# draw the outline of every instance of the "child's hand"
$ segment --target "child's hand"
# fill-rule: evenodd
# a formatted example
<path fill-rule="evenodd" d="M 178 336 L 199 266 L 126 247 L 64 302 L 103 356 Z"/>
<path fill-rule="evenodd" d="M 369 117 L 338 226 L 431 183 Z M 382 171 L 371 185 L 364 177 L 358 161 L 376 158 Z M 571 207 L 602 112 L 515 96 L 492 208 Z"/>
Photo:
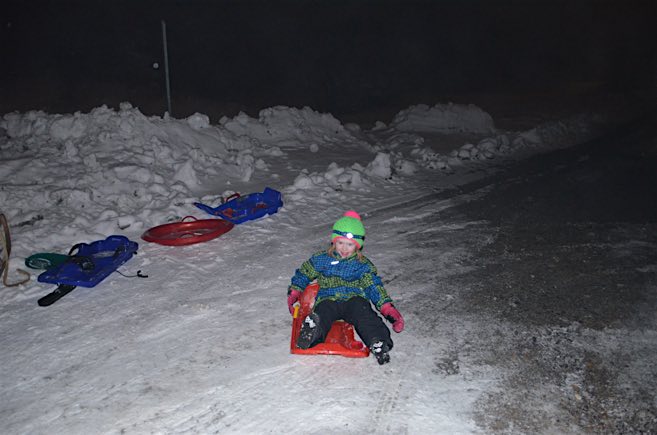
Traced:
<path fill-rule="evenodd" d="M 393 330 L 398 333 L 402 332 L 404 328 L 404 320 L 400 312 L 396 309 L 392 303 L 385 303 L 381 308 L 380 312 L 392 325 Z"/>
<path fill-rule="evenodd" d="M 287 301 L 289 309 L 291 315 L 294 315 L 294 305 L 299 299 L 301 295 L 301 292 L 291 289 L 293 290 L 289 290 L 288 295 Z"/>

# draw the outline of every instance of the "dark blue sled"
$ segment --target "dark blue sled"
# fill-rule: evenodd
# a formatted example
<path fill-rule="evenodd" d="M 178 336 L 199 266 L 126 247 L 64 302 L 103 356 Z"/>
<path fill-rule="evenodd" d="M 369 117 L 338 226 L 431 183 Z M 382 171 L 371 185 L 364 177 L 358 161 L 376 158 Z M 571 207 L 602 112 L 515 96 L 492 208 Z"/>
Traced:
<path fill-rule="evenodd" d="M 267 215 L 276 213 L 283 204 L 281 197 L 281 193 L 273 189 L 266 187 L 262 193 L 252 193 L 245 196 L 240 196 L 235 199 L 230 200 L 221 205 L 214 208 L 198 202 L 193 204 L 198 208 L 212 215 L 217 216 L 234 224 L 239 224 L 249 220 L 253 220 Z"/>
<path fill-rule="evenodd" d="M 67 260 L 61 264 L 44 272 L 37 277 L 39 282 L 87 287 L 93 287 L 130 259 L 136 252 L 139 245 L 124 236 L 112 235 L 103 240 L 94 241 L 90 244 L 82 243 L 73 246 Z"/>

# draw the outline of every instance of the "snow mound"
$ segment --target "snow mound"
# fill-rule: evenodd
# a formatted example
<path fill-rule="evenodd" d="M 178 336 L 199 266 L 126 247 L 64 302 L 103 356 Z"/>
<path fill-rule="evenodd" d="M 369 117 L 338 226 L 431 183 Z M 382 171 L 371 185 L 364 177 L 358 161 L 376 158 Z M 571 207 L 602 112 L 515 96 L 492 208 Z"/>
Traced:
<path fill-rule="evenodd" d="M 12 222 L 38 222 L 30 234 L 35 240 L 25 242 L 39 247 L 40 228 L 45 234 L 49 222 L 65 223 L 56 229 L 66 247 L 70 245 L 70 235 L 75 234 L 77 240 L 105 237 L 120 230 L 141 231 L 152 226 L 177 220 L 195 210 L 192 204 L 208 187 L 246 185 L 258 174 L 268 172 L 270 166 L 264 159 L 285 156 L 284 146 L 301 147 L 316 152 L 324 143 L 360 144 L 333 116 L 315 112 L 308 108 L 299 110 L 279 106 L 261 111 L 259 119 L 252 119 L 242 113 L 232 119 L 224 118 L 218 126 L 210 125 L 207 115 L 196 113 L 185 119 L 147 117 L 129 103 L 123 103 L 118 111 L 101 105 L 87 113 L 49 114 L 39 111 L 5 114 L 0 121 L 0 151 L 3 157 L 0 178 L 4 187 L 0 192 L 3 211 Z M 331 168 L 322 176 L 326 187 L 351 189 L 364 187 L 363 173 L 352 169 Z"/>
<path fill-rule="evenodd" d="M 432 107 L 423 104 L 412 106 L 398 113 L 392 121 L 391 126 L 400 131 L 434 132 L 491 133 L 495 131 L 493 119 L 487 112 L 472 104 L 467 105 L 448 103 L 450 104 L 438 104 Z"/>
<path fill-rule="evenodd" d="M 410 147 L 408 155 L 410 161 L 403 158 L 400 152 L 396 161 L 406 163 L 415 163 L 411 168 L 420 167 L 443 170 L 449 173 L 454 172 L 454 168 L 465 165 L 469 162 L 484 161 L 502 157 L 519 157 L 529 152 L 545 152 L 549 150 L 561 148 L 590 139 L 595 129 L 590 128 L 598 122 L 593 115 L 580 114 L 573 117 L 555 122 L 547 122 L 527 131 L 500 133 L 485 137 L 474 143 L 466 143 L 445 155 L 433 151 L 417 133 L 398 133 L 389 137 L 383 148 L 392 149 L 400 148 L 400 144 L 404 144 Z M 397 173 L 404 174 L 403 170 Z"/>
<path fill-rule="evenodd" d="M 103 238 L 120 231 L 136 235 L 150 227 L 177 220 L 199 211 L 192 204 L 202 198 L 205 203 L 217 204 L 222 197 L 234 192 L 249 193 L 268 186 L 284 193 L 285 209 L 301 220 L 320 205 L 327 210 L 339 210 L 346 205 L 357 206 L 376 201 L 377 195 L 385 191 L 385 196 L 403 195 L 402 179 L 412 177 L 421 169 L 439 169 L 452 174 L 457 167 L 511 153 L 516 150 L 560 146 L 576 135 L 576 141 L 586 137 L 591 120 L 583 118 L 543 125 L 527 132 L 495 134 L 476 143 L 465 144 L 445 155 L 436 153 L 428 146 L 418 130 L 465 132 L 489 132 L 495 129 L 489 115 L 473 105 L 412 106 L 398 114 L 389 129 L 379 125 L 367 132 L 354 125 L 344 126 L 330 114 L 319 113 L 307 107 L 300 109 L 278 106 L 261 110 L 257 119 L 241 113 L 233 118 L 223 117 L 218 125 L 211 125 L 207 115 L 196 113 L 184 119 L 144 115 L 129 103 L 123 103 L 118 110 L 102 106 L 85 113 L 49 114 L 39 111 L 5 114 L 0 120 L 0 152 L 3 163 L 0 167 L 0 203 L 7 218 L 17 226 L 31 227 L 16 246 L 16 252 L 69 248 L 72 238 L 79 242 Z"/>
<path fill-rule="evenodd" d="M 338 140 L 354 140 L 354 136 L 335 118 L 331 114 L 319 113 L 306 106 L 301 109 L 291 108 L 284 106 L 277 106 L 260 110 L 258 119 L 252 118 L 242 112 L 234 118 L 221 117 L 219 123 L 222 127 L 238 136 L 248 136 L 265 143 L 275 143 L 288 146 L 307 146 L 308 141 L 319 143 L 334 142 Z"/>

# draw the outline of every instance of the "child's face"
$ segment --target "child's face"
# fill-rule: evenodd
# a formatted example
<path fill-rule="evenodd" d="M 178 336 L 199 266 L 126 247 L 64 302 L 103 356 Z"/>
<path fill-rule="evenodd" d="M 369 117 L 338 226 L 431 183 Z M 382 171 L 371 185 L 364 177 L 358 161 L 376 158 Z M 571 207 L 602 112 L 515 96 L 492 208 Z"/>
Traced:
<path fill-rule="evenodd" d="M 346 258 L 354 254 L 356 250 L 357 246 L 353 241 L 346 239 L 341 238 L 335 240 L 334 244 L 337 252 L 339 253 L 342 258 Z"/>

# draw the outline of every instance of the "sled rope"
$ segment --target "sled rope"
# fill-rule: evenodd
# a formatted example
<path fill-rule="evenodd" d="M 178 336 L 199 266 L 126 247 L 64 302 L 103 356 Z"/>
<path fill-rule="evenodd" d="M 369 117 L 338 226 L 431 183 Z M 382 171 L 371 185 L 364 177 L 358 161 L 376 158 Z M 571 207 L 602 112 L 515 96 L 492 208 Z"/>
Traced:
<path fill-rule="evenodd" d="M 0 214 L 0 224 L 2 227 L 2 231 L 0 231 L 0 249 L 3 257 L 0 260 L 0 271 L 2 271 L 2 280 L 5 286 L 10 287 L 18 286 L 27 282 L 30 280 L 30 274 L 22 269 L 16 269 L 19 273 L 23 274 L 27 277 L 21 281 L 14 283 L 8 283 L 7 278 L 9 266 L 9 259 L 11 248 L 11 242 L 8 223 L 4 214 Z"/>
<path fill-rule="evenodd" d="M 148 278 L 148 275 L 145 275 L 141 273 L 142 271 L 140 270 L 139 269 L 135 275 L 127 275 L 118 270 L 116 270 L 114 271 L 125 277 L 129 278 L 133 278 L 137 277 L 142 278 Z"/>

